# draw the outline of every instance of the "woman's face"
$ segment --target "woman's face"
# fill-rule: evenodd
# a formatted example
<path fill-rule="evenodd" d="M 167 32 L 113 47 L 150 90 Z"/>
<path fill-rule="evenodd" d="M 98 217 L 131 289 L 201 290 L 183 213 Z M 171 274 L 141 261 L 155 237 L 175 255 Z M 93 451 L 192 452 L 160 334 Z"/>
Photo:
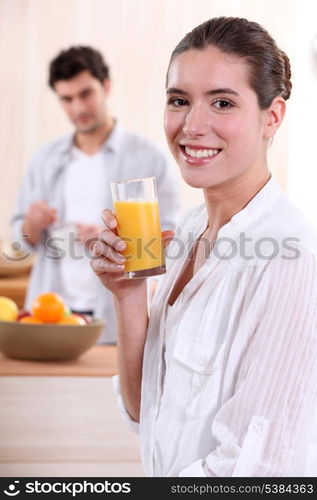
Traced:
<path fill-rule="evenodd" d="M 169 70 L 167 86 L 167 102 L 165 111 L 164 126 L 168 144 L 179 166 L 184 179 L 190 186 L 204 188 L 217 186 L 233 181 L 249 172 L 258 170 L 261 177 L 266 170 L 266 150 L 268 137 L 266 128 L 267 114 L 259 108 L 256 94 L 249 85 L 248 76 L 249 67 L 242 58 L 227 54 L 214 47 L 209 47 L 203 50 L 189 50 L 177 56 L 172 62 Z"/>

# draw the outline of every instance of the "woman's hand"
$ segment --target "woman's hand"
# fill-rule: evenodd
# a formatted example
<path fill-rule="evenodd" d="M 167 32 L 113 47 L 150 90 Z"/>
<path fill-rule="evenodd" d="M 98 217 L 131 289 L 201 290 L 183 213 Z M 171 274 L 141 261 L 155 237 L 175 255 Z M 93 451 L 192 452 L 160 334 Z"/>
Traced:
<path fill-rule="evenodd" d="M 111 291 L 118 299 L 131 296 L 138 289 L 143 286 L 146 278 L 142 279 L 134 279 L 130 280 L 124 279 L 124 271 L 125 257 L 121 254 L 126 248 L 126 244 L 123 240 L 119 238 L 117 231 L 117 221 L 112 211 L 108 209 L 103 211 L 102 217 L 107 228 L 101 232 L 99 236 L 99 240 L 94 244 L 93 253 L 93 257 L 91 263 L 92 268 L 96 274 L 100 279 L 105 287 Z M 173 239 L 174 231 L 164 231 L 162 234 L 164 247 Z"/>
<path fill-rule="evenodd" d="M 99 236 L 103 230 L 103 227 L 97 225 L 89 224 L 76 223 L 76 237 L 78 237 L 83 245 L 90 251 L 93 247 L 93 246 L 96 242 L 98 240 Z"/>

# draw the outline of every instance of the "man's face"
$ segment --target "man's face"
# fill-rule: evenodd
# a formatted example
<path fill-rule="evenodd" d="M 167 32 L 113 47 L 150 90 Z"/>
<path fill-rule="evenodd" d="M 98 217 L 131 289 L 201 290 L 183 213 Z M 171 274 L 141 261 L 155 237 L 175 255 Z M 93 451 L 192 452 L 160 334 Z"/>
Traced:
<path fill-rule="evenodd" d="M 89 133 L 93 132 L 97 129 L 104 123 L 106 116 L 106 112 L 105 103 L 110 90 L 110 83 L 108 79 L 102 83 L 87 70 L 82 72 L 68 80 L 59 80 L 54 84 L 54 88 L 68 117 L 75 126 L 77 131 L 81 133 Z"/>

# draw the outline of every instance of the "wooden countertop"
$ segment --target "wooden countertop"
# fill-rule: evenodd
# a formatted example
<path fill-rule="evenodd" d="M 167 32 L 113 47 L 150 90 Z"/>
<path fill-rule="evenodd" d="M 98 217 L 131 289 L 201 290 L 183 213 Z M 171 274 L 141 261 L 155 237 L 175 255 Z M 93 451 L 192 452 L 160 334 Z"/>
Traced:
<path fill-rule="evenodd" d="M 40 361 L 30 361 L 11 359 L 4 357 L 0 352 L 0 376 L 82 376 L 87 377 L 100 376 L 109 377 L 117 373 L 117 361 L 116 346 L 110 345 L 95 345 L 77 359 L 69 361 L 44 362 Z"/>

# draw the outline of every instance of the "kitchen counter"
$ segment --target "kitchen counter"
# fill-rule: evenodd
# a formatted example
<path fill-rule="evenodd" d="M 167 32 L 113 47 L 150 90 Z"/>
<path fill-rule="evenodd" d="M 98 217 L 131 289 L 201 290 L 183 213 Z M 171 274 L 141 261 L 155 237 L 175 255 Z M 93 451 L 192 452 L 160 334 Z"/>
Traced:
<path fill-rule="evenodd" d="M 138 436 L 129 431 L 117 407 L 112 385 L 111 376 L 117 372 L 116 345 L 95 345 L 77 359 L 69 361 L 47 362 L 18 360 L 6 358 L 0 352 L 0 385 L 1 401 L 0 424 L 0 477 L 131 477 L 144 475 L 138 451 Z M 29 278 L 27 273 L 9 276 L 0 276 L 0 295 L 10 297 L 22 308 Z"/>
<path fill-rule="evenodd" d="M 0 385 L 1 401 L 0 424 L 0 477 L 131 477 L 144 475 L 139 455 L 138 436 L 129 431 L 117 407 L 110 376 L 116 372 L 116 346 L 96 345 L 76 360 L 65 362 L 43 362 L 21 361 L 0 357 Z"/>
<path fill-rule="evenodd" d="M 84 376 L 86 377 L 97 376 L 109 377 L 117 373 L 116 345 L 95 345 L 77 359 L 68 361 L 45 362 L 41 361 L 30 361 L 10 359 L 5 357 L 0 353 L 0 376 Z"/>

